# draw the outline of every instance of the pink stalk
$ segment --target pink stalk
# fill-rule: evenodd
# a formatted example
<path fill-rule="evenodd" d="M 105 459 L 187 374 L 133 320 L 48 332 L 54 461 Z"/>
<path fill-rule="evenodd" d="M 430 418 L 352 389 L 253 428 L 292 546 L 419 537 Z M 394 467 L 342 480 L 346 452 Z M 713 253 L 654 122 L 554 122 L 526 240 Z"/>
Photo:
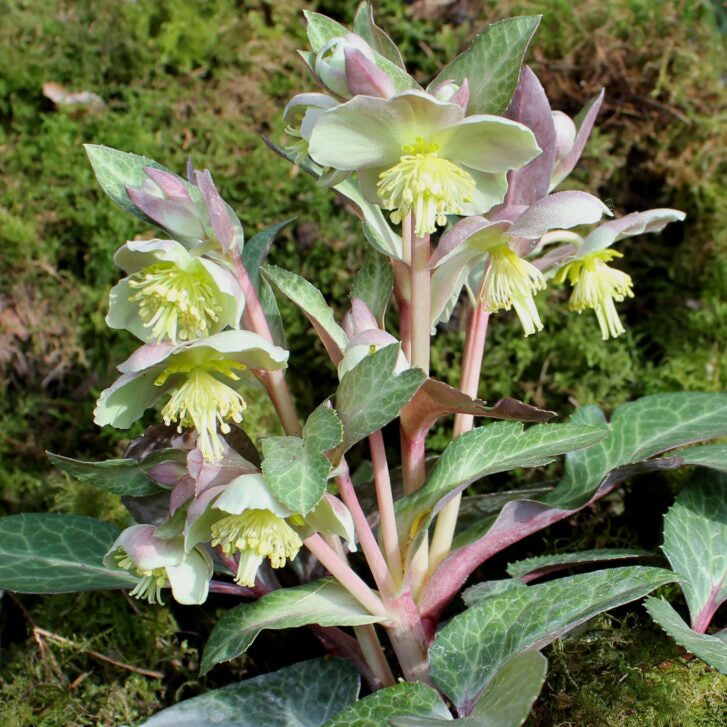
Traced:
<path fill-rule="evenodd" d="M 377 586 L 385 598 L 393 596 L 395 587 L 385 559 L 380 549 L 356 494 L 347 466 L 342 462 L 343 472 L 336 479 L 342 500 L 351 513 L 355 529 L 363 552 Z"/>
<path fill-rule="evenodd" d="M 302 432 L 294 404 L 282 371 L 260 372 L 258 377 L 267 390 L 285 431 L 289 435 L 295 435 L 300 436 Z M 272 343 L 273 339 L 268 323 L 251 280 L 238 252 L 234 252 L 231 256 L 235 274 L 244 296 L 246 304 L 243 316 L 243 320 L 245 327 L 259 334 Z"/>
<path fill-rule="evenodd" d="M 692 627 L 694 631 L 701 633 L 705 633 L 711 622 L 714 615 L 723 601 L 718 601 L 718 597 L 724 584 L 721 582 L 713 586 L 706 604 L 693 621 Z"/>
<path fill-rule="evenodd" d="M 402 573 L 401 553 L 396 522 L 393 497 L 387 460 L 382 433 L 378 430 L 369 436 L 369 441 L 374 472 L 374 480 L 380 517 L 380 525 L 384 556 L 390 572 L 394 579 L 400 581 Z"/>
<path fill-rule="evenodd" d="M 460 390 L 473 398 L 477 397 L 489 317 L 482 304 L 478 303 L 469 313 L 462 363 Z M 433 572 L 450 552 L 461 502 L 461 494 L 457 494 L 442 510 L 438 515 L 430 551 L 430 572 Z M 473 414 L 457 414 L 455 417 L 453 439 L 472 429 L 474 421 Z"/>
<path fill-rule="evenodd" d="M 320 535 L 314 534 L 303 540 L 304 544 L 319 561 L 339 582 L 357 600 L 372 614 L 389 620 L 391 616 L 385 607 L 381 599 L 350 567 L 346 562 L 340 559 L 333 549 L 328 546 Z"/>
<path fill-rule="evenodd" d="M 380 684 L 372 689 L 376 689 L 391 686 L 396 683 L 395 679 L 387 660 L 373 624 L 354 626 L 353 629 L 366 662 L 375 673 Z"/>

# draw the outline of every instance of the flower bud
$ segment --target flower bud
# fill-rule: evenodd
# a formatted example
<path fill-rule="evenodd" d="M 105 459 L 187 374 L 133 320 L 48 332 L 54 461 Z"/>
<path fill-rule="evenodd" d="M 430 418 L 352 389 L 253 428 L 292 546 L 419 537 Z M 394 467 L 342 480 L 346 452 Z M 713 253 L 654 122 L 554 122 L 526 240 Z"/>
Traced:
<path fill-rule="evenodd" d="M 432 95 L 439 101 L 447 102 L 459 105 L 465 112 L 469 102 L 469 92 L 468 81 L 465 77 L 461 85 L 451 80 L 444 81 L 436 85 L 431 91 Z"/>
<path fill-rule="evenodd" d="M 351 98 L 352 92 L 348 87 L 346 68 L 346 57 L 345 52 L 347 48 L 358 50 L 367 58 L 372 61 L 374 57 L 372 49 L 364 40 L 355 34 L 350 33 L 330 40 L 318 53 L 314 65 L 315 73 L 323 84 L 334 93 L 344 98 Z"/>

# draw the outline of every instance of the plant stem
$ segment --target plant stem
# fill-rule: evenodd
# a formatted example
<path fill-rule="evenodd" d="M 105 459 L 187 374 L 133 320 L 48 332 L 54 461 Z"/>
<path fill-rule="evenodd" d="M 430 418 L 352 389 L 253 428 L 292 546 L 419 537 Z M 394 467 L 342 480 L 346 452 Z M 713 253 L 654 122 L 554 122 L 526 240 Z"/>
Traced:
<path fill-rule="evenodd" d="M 393 496 L 385 448 L 381 430 L 378 430 L 369 436 L 369 441 L 374 472 L 374 480 L 380 517 L 380 525 L 384 556 L 390 572 L 396 582 L 400 582 L 402 577 L 402 561 L 395 514 Z"/>
<path fill-rule="evenodd" d="M 410 277 L 411 281 L 412 334 L 411 355 L 411 366 L 421 368 L 428 376 L 430 363 L 430 333 L 431 329 L 430 314 L 430 280 L 431 274 L 428 267 L 430 256 L 430 236 L 419 237 L 412 233 Z M 404 220 L 405 227 L 409 223 L 412 229 L 415 223 L 413 216 L 410 212 Z"/>
<path fill-rule="evenodd" d="M 387 619 L 391 618 L 380 597 L 351 569 L 349 565 L 338 556 L 333 549 L 328 546 L 319 534 L 313 534 L 303 541 L 305 545 L 320 562 L 339 582 L 357 600 L 372 614 Z"/>
<path fill-rule="evenodd" d="M 245 309 L 243 313 L 243 321 L 246 328 L 260 335 L 270 342 L 274 343 L 268 323 L 253 284 L 243 263 L 239 252 L 235 252 L 231 255 L 234 272 L 245 299 Z M 265 386 L 267 390 L 285 431 L 289 435 L 295 435 L 300 436 L 302 432 L 296 409 L 282 371 L 261 372 L 258 377 Z"/>
<path fill-rule="evenodd" d="M 462 364 L 460 390 L 474 399 L 477 395 L 489 317 L 482 304 L 478 303 L 469 313 Z M 431 574 L 450 552 L 461 502 L 461 494 L 459 494 L 442 509 L 437 518 L 429 554 L 429 573 Z M 457 438 L 461 434 L 473 428 L 474 416 L 467 414 L 457 414 L 455 418 L 453 438 Z"/>
<path fill-rule="evenodd" d="M 365 660 L 376 676 L 381 683 L 381 687 L 392 686 L 396 682 L 388 662 L 373 624 L 358 626 L 354 626 L 353 630 L 360 647 Z"/>
<path fill-rule="evenodd" d="M 355 528 L 361 547 L 370 569 L 375 582 L 385 599 L 394 596 L 395 587 L 385 559 L 381 551 L 356 494 L 355 489 L 351 480 L 347 465 L 342 460 L 341 466 L 343 471 L 336 479 L 342 500 L 351 513 Z"/>

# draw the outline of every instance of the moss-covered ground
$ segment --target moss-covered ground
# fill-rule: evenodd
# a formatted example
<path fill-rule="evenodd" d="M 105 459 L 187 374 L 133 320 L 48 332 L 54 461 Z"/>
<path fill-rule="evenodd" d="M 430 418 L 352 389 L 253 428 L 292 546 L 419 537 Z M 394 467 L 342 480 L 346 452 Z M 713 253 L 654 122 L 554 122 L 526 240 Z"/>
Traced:
<path fill-rule="evenodd" d="M 110 259 L 118 244 L 151 231 L 113 206 L 97 189 L 81 144 L 99 143 L 150 156 L 181 172 L 189 155 L 198 167 L 208 167 L 250 233 L 296 214 L 271 257 L 312 280 L 343 309 L 351 275 L 363 257 L 359 228 L 330 194 L 266 150 L 259 135 L 281 139 L 281 107 L 292 94 L 312 86 L 294 52 L 305 45 L 299 10 L 309 6 L 349 22 L 355 1 L 165 0 L 126 2 L 83 0 L 7 0 L 0 31 L 0 514 L 47 509 L 93 515 L 123 524 L 125 515 L 117 499 L 72 482 L 47 467 L 45 449 L 93 459 L 119 454 L 132 432 L 98 431 L 90 419 L 94 399 L 135 344 L 128 335 L 109 332 L 104 325 L 105 297 L 117 274 Z M 567 314 L 564 293 L 550 289 L 540 301 L 546 332 L 523 340 L 515 320 L 501 315 L 493 324 L 480 393 L 489 400 L 508 394 L 567 414 L 576 405 L 595 402 L 607 408 L 645 393 L 679 389 L 724 390 L 727 379 L 727 209 L 723 10 L 718 2 L 630 0 L 463 0 L 439 3 L 380 1 L 379 17 L 424 81 L 486 22 L 515 14 L 543 13 L 543 20 L 529 57 L 556 107 L 573 114 L 604 85 L 608 91 L 598 128 L 570 185 L 596 192 L 620 213 L 657 206 L 679 207 L 689 214 L 685 225 L 625 242 L 623 267 L 633 276 L 637 297 L 621 306 L 628 334 L 604 345 L 593 317 Z M 263 649 L 200 682 L 195 673 L 198 654 L 213 617 L 201 609 L 149 608 L 112 593 L 0 599 L 0 725 L 11 727 L 132 724 L 164 705 L 268 666 Z M 716 727 L 725 723 L 723 677 L 684 656 L 639 614 L 600 621 L 597 629 L 550 648 L 551 673 L 531 724 L 586 727 L 654 725 Z M 533 548 L 657 542 L 660 518 L 678 481 L 653 480 L 570 529 L 553 531 Z M 333 371 L 296 310 L 283 306 L 301 410 L 310 410 L 333 386 Z M 438 339 L 432 359 L 437 376 L 456 384 L 463 323 L 457 313 Z M 73 92 L 90 91 L 104 99 L 102 108 L 57 107 L 42 91 L 52 81 Z M 264 407 L 247 424 L 258 437 L 270 426 L 270 413 Z M 618 515 L 623 504 L 638 508 L 639 518 Z M 444 445 L 443 432 L 432 443 Z"/>

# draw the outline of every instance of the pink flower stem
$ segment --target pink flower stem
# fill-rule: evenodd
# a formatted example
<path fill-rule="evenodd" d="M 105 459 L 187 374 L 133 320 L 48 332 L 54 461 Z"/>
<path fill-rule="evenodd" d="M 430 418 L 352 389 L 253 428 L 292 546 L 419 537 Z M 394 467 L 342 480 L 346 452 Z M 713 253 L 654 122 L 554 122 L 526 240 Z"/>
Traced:
<path fill-rule="evenodd" d="M 383 552 L 390 573 L 396 581 L 400 581 L 402 576 L 402 561 L 395 515 L 393 496 L 388 465 L 382 433 L 378 430 L 369 436 L 369 441 L 374 472 L 374 480 L 381 523 L 380 527 L 383 544 Z"/>
<path fill-rule="evenodd" d="M 489 314 L 479 302 L 469 313 L 462 363 L 460 390 L 474 399 L 477 395 L 488 325 Z M 437 518 L 429 554 L 429 573 L 433 573 L 451 550 L 461 499 L 460 493 L 442 509 Z M 455 417 L 453 439 L 473 428 L 474 416 L 467 414 L 457 414 Z"/>
<path fill-rule="evenodd" d="M 240 253 L 236 251 L 231 256 L 234 272 L 245 299 L 245 309 L 243 315 L 243 324 L 246 329 L 251 330 L 272 343 L 273 339 L 269 326 L 255 289 L 241 258 Z M 282 370 L 264 372 L 260 371 L 256 374 L 267 390 L 285 431 L 287 434 L 300 436 L 302 431 L 294 404 Z"/>
<path fill-rule="evenodd" d="M 385 599 L 392 597 L 395 591 L 395 586 L 384 557 L 381 551 L 356 494 L 345 460 L 339 466 L 344 470 L 336 479 L 342 500 L 351 513 L 357 536 L 375 582 Z"/>
<path fill-rule="evenodd" d="M 722 581 L 713 587 L 706 603 L 693 622 L 692 629 L 698 633 L 706 633 L 712 619 L 722 602 L 718 600 L 719 595 L 722 590 Z"/>
<path fill-rule="evenodd" d="M 341 559 L 319 534 L 314 534 L 303 540 L 304 544 L 308 549 L 319 561 L 339 582 L 357 600 L 371 613 L 384 619 L 390 619 L 391 615 L 384 605 L 381 599 L 351 568 L 346 562 Z"/>

